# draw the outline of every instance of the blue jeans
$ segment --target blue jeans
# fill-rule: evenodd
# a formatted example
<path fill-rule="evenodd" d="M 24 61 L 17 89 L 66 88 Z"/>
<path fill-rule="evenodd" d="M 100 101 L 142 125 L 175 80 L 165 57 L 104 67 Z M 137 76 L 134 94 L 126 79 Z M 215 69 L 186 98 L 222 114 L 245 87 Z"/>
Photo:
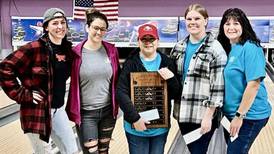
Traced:
<path fill-rule="evenodd" d="M 129 133 L 126 132 L 126 136 L 128 141 L 129 149 L 130 154 L 162 154 L 164 153 L 164 149 L 168 133 L 168 132 L 165 133 L 160 135 L 148 137 L 139 136 L 133 135 Z"/>
<path fill-rule="evenodd" d="M 71 125 L 65 110 L 63 105 L 63 107 L 62 107 L 58 109 L 51 109 L 52 125 L 52 130 L 51 137 L 54 142 L 57 146 L 61 153 L 70 154 L 76 153 L 80 150 L 78 150 L 77 141 L 75 136 Z M 54 153 L 51 148 L 51 144 L 43 141 L 39 139 L 39 134 L 27 133 L 28 136 L 30 140 L 35 154 L 49 154 Z"/>
<path fill-rule="evenodd" d="M 231 142 L 229 137 L 229 133 L 225 130 L 225 136 L 227 143 L 228 147 L 227 148 L 227 154 L 248 154 L 248 152 L 252 144 L 261 130 L 266 124 L 267 123 L 269 118 L 265 118 L 267 119 L 257 120 L 252 120 L 244 119 L 238 135 L 238 137 L 235 141 Z"/>
<path fill-rule="evenodd" d="M 207 153 L 209 144 L 214 133 L 217 127 L 217 123 L 213 122 L 212 121 L 212 126 L 211 130 L 207 133 L 203 135 L 197 140 L 187 145 L 188 148 L 191 154 L 205 154 Z M 180 131 L 181 129 L 181 134 L 184 135 L 192 131 L 201 127 L 201 125 L 200 124 L 190 123 L 178 123 L 179 125 Z"/>

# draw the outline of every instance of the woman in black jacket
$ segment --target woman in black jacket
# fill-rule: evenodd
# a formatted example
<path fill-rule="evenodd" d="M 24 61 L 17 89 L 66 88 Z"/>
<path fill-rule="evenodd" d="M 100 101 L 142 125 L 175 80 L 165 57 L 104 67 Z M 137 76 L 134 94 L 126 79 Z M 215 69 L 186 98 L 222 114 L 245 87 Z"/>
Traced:
<path fill-rule="evenodd" d="M 158 71 L 160 75 L 163 79 L 167 81 L 168 101 L 169 104 L 168 107 L 170 110 L 171 99 L 176 96 L 180 96 L 180 85 L 177 79 L 174 74 L 175 70 L 175 66 L 173 62 L 165 55 L 157 51 L 159 37 L 157 32 L 157 28 L 153 25 L 149 24 L 145 24 L 140 27 L 138 31 L 139 32 L 138 43 L 141 51 L 137 51 L 127 58 L 126 62 L 124 64 L 123 69 L 120 75 L 116 92 L 117 96 L 117 102 L 119 102 L 120 106 L 124 113 L 124 126 L 129 146 L 129 152 L 132 154 L 160 154 L 164 152 L 164 148 L 169 128 L 147 128 L 146 124 L 150 123 L 138 113 L 131 100 L 130 87 L 131 89 L 130 80 L 130 74 L 133 72 L 143 72 Z M 141 96 L 142 98 L 146 97 L 143 90 L 142 93 L 145 96 Z M 152 90 L 151 93 L 156 92 Z"/>

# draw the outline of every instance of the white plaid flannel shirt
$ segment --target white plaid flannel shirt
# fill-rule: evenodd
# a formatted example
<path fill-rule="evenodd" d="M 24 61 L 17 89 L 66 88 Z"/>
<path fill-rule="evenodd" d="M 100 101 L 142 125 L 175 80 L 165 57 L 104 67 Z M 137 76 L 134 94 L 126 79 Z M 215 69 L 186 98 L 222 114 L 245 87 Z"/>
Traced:
<path fill-rule="evenodd" d="M 207 107 L 220 107 L 223 105 L 224 95 L 224 84 L 223 71 L 227 61 L 227 57 L 225 52 L 223 48 L 219 42 L 215 39 L 211 33 L 207 33 L 205 40 L 197 50 L 198 50 L 193 56 L 190 62 L 188 72 L 184 82 L 182 79 L 183 68 L 185 52 L 187 46 L 187 42 L 189 37 L 177 43 L 171 52 L 171 58 L 176 60 L 177 67 L 178 73 L 181 78 L 182 85 L 183 89 L 180 101 L 174 101 L 174 107 L 173 114 L 175 118 L 181 122 L 188 122 L 200 124 L 205 112 Z"/>

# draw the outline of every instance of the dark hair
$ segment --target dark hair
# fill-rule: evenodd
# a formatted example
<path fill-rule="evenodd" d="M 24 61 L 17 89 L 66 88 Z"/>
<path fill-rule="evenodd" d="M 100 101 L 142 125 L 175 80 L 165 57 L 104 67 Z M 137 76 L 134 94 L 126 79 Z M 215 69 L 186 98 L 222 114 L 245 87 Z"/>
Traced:
<path fill-rule="evenodd" d="M 209 18 L 207 11 L 204 6 L 203 6 L 200 4 L 192 4 L 188 6 L 186 11 L 185 12 L 184 16 L 186 19 L 186 17 L 188 13 L 189 12 L 193 10 L 199 12 L 205 19 Z"/>
<path fill-rule="evenodd" d="M 109 25 L 108 22 L 106 15 L 105 15 L 98 10 L 94 8 L 90 8 L 92 9 L 87 9 L 86 12 L 86 23 L 89 27 L 90 25 L 94 20 L 98 18 L 104 20 L 106 24 L 106 28 L 108 28 Z"/>
<path fill-rule="evenodd" d="M 260 45 L 260 41 L 256 35 L 256 34 L 252 28 L 252 27 L 246 15 L 241 9 L 237 8 L 230 8 L 225 11 L 221 20 L 221 21 L 219 29 L 219 33 L 217 37 L 218 41 L 221 43 L 227 54 L 228 55 L 231 49 L 231 45 L 229 39 L 225 36 L 224 29 L 224 25 L 227 21 L 231 19 L 235 20 L 239 22 L 242 28 L 242 33 L 240 37 L 239 43 L 242 45 L 247 41 L 250 40 L 250 41 L 258 46 L 262 46 Z"/>

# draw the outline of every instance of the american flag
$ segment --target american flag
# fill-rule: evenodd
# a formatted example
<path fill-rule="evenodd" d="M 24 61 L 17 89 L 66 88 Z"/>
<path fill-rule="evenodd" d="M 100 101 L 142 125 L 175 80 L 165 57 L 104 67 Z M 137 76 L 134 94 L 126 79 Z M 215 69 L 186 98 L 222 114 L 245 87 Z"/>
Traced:
<path fill-rule="evenodd" d="M 109 21 L 117 21 L 118 19 L 118 0 L 74 0 L 74 4 L 73 15 L 74 19 L 85 19 L 85 10 L 89 9 L 89 8 L 93 7 L 100 11 L 101 12 L 106 15 Z"/>

